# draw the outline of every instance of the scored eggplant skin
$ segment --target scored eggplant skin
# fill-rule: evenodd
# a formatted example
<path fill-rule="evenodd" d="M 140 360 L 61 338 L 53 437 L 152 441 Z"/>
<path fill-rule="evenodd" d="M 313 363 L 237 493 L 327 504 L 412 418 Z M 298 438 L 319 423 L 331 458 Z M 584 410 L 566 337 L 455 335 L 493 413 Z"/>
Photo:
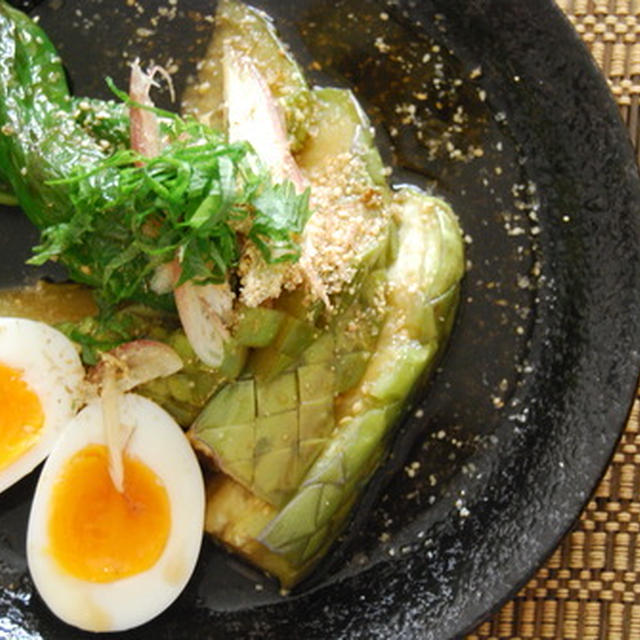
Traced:
<path fill-rule="evenodd" d="M 335 317 L 328 328 L 315 330 L 315 339 L 292 366 L 274 376 L 264 377 L 248 373 L 221 388 L 192 425 L 190 436 L 198 448 L 208 452 L 218 467 L 263 500 L 277 507 L 282 507 L 297 490 L 309 467 L 328 444 L 336 426 L 334 415 L 336 397 L 354 387 L 363 374 L 376 346 L 385 313 L 368 313 L 368 299 L 372 296 L 382 296 L 386 284 L 376 269 L 347 309 Z M 295 331 L 290 335 L 295 339 L 298 335 Z"/>
<path fill-rule="evenodd" d="M 334 410 L 327 420 L 331 430 L 321 449 L 284 506 L 260 497 L 228 476 L 217 476 L 209 488 L 206 527 L 219 540 L 254 563 L 277 576 L 284 587 L 290 587 L 306 575 L 327 549 L 343 527 L 353 504 L 386 453 L 388 442 L 406 399 L 418 380 L 431 370 L 448 337 L 456 311 L 464 261 L 461 234 L 455 217 L 446 204 L 415 189 L 403 188 L 393 197 L 399 218 L 399 248 L 396 260 L 386 271 L 387 281 L 382 327 L 362 377 L 350 390 L 334 395 Z M 247 389 L 252 388 L 256 381 L 244 380 Z"/>
<path fill-rule="evenodd" d="M 398 259 L 388 270 L 389 281 L 386 320 L 367 368 L 357 387 L 336 402 L 335 416 L 337 431 L 309 471 L 294 496 L 277 516 L 261 533 L 259 539 L 267 548 L 287 558 L 293 565 L 302 566 L 313 559 L 326 542 L 326 537 L 340 525 L 334 518 L 350 494 L 366 481 L 383 455 L 390 428 L 400 414 L 405 400 L 418 379 L 432 365 L 450 329 L 457 300 L 457 286 L 463 272 L 463 255 L 461 237 L 455 218 L 443 202 L 411 189 L 403 189 L 396 194 L 401 216 Z"/>

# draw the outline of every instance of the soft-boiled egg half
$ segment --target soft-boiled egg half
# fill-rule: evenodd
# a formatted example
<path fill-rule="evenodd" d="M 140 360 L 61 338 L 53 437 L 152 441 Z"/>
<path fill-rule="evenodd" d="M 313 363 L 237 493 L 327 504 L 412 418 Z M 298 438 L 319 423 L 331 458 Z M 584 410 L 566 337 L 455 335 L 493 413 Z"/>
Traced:
<path fill-rule="evenodd" d="M 43 323 L 26 319 L 2 317 L 0 321 L 0 491 L 4 490 L 34 469 L 48 454 L 63 429 L 80 408 L 84 370 L 74 344 L 57 330 Z"/>
<path fill-rule="evenodd" d="M 184 434 L 173 418 L 154 402 L 134 394 L 119 395 L 117 406 L 120 423 L 129 435 L 122 451 L 123 484 L 120 492 L 114 484 L 109 469 L 109 452 L 103 405 L 100 400 L 93 400 L 68 424 L 46 462 L 39 480 L 32 505 L 27 534 L 27 558 L 33 580 L 43 600 L 56 615 L 67 623 L 88 631 L 120 631 L 140 625 L 154 617 L 171 604 L 184 588 L 195 567 L 202 540 L 205 505 L 204 483 L 197 459 Z"/>

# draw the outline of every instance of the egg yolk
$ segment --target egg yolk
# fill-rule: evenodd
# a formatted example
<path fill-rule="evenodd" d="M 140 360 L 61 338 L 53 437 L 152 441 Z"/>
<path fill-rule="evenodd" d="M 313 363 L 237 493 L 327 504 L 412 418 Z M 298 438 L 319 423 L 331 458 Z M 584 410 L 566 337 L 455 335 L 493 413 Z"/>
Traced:
<path fill-rule="evenodd" d="M 37 442 L 44 422 L 44 416 L 41 404 L 38 397 L 22 378 L 23 371 L 0 364 L 0 469 L 7 467 L 21 456 Z"/>
<path fill-rule="evenodd" d="M 93 582 L 110 582 L 145 571 L 154 565 L 162 553 L 168 538 L 171 522 L 169 499 L 164 485 L 152 469 L 136 458 L 124 455 L 124 485 L 122 493 L 118 492 L 111 479 L 108 468 L 108 451 L 105 445 L 90 445 L 75 453 L 65 464 L 60 477 L 54 485 L 49 526 L 51 553 L 66 571 L 77 578 Z"/>

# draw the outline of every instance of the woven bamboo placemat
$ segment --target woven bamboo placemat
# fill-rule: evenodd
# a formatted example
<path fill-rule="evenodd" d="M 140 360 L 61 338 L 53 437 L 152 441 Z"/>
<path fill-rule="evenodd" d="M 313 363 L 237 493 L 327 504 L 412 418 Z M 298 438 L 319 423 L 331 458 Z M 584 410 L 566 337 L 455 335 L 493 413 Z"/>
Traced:
<path fill-rule="evenodd" d="M 520 592 L 491 619 L 476 629 L 466 640 L 525 640 L 534 639 L 575 640 L 640 640 L 640 400 L 637 396 L 631 415 L 607 473 L 580 519 L 549 560 Z M 640 161 L 640 0 L 556 0 L 585 42 L 608 79 Z"/>

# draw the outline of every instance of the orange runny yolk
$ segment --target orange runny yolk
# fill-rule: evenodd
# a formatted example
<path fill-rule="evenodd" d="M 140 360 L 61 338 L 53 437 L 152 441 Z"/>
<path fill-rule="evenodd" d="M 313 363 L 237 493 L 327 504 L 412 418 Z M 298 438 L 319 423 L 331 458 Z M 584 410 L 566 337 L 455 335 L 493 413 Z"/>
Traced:
<path fill-rule="evenodd" d="M 108 469 L 108 451 L 104 445 L 89 445 L 74 454 L 64 465 L 61 475 L 54 485 L 49 523 L 49 535 L 52 555 L 67 572 L 78 578 L 93 582 L 109 582 L 145 571 L 154 565 L 163 552 L 168 538 L 171 522 L 169 499 L 163 484 L 154 471 L 138 459 L 124 455 L 124 492 L 118 492 L 112 482 Z"/>
<path fill-rule="evenodd" d="M 23 372 L 0 363 L 0 469 L 5 468 L 15 461 L 37 442 L 44 422 L 44 416 L 39 398 L 22 378 Z"/>

